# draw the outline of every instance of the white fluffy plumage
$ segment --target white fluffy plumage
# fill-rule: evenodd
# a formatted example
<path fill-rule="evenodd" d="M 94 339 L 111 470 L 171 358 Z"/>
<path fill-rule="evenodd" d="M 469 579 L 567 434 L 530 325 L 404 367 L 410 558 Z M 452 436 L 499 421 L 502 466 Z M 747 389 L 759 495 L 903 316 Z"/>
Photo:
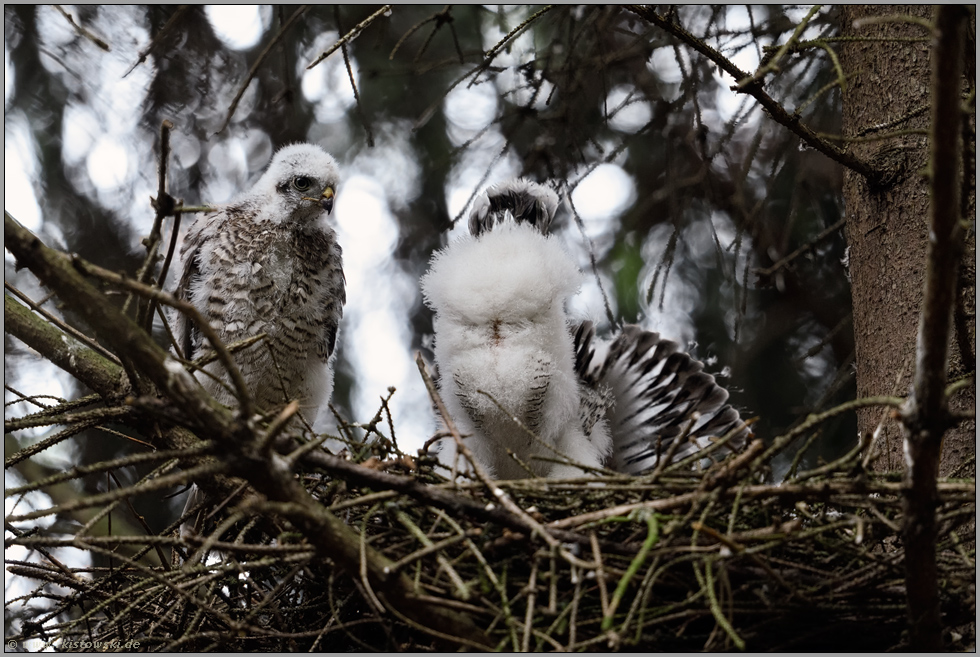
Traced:
<path fill-rule="evenodd" d="M 469 222 L 470 234 L 436 253 L 422 282 L 425 301 L 434 310 L 435 354 L 440 376 L 440 393 L 474 456 L 491 475 L 501 479 L 535 476 L 562 477 L 579 475 L 583 472 L 560 457 L 591 468 L 606 467 L 634 475 L 653 469 L 667 453 L 675 459 L 692 454 L 714 437 L 737 432 L 729 447 L 737 448 L 749 433 L 736 410 L 725 404 L 728 394 L 700 364 L 672 342 L 635 326 L 624 326 L 610 342 L 597 341 L 591 321 L 571 325 L 565 311 L 566 300 L 580 287 L 583 275 L 555 238 L 547 234 L 558 206 L 558 196 L 547 187 L 523 179 L 490 188 L 476 203 Z M 444 438 L 440 458 L 447 467 L 458 463 L 454 441 Z"/>
<path fill-rule="evenodd" d="M 548 188 L 524 180 L 491 189 L 474 211 L 470 224 L 472 233 L 435 254 L 421 284 L 426 302 L 434 311 L 435 354 L 439 369 L 441 395 L 476 457 L 492 476 L 503 479 L 537 476 L 574 476 L 582 473 L 579 469 L 534 458 L 560 459 L 563 455 L 578 463 L 598 468 L 606 456 L 609 440 L 601 424 L 587 436 L 580 418 L 581 391 L 575 368 L 572 336 L 567 327 L 565 301 L 581 287 L 582 273 L 556 239 L 541 232 L 538 225 L 551 223 L 558 199 Z M 455 443 L 447 440 L 441 455 L 448 465 L 455 457 Z M 543 196 L 543 203 L 510 203 L 507 199 L 522 200 Z M 506 453 L 511 450 L 529 470 Z M 520 428 L 514 416 L 535 436 Z"/>
<path fill-rule="evenodd" d="M 329 399 L 333 384 L 332 357 L 346 297 L 341 252 L 334 229 L 325 220 L 332 210 L 340 177 L 337 162 L 317 145 L 295 144 L 278 150 L 268 168 L 252 188 L 235 201 L 199 218 L 190 228 L 182 249 L 183 270 L 177 295 L 193 304 L 204 316 L 226 345 L 264 332 L 269 338 L 233 355 L 257 406 L 267 412 L 291 400 L 299 400 L 303 415 L 312 423 L 321 405 Z M 184 356 L 193 360 L 211 350 L 199 329 L 183 316 L 177 317 L 177 337 Z M 199 373 L 198 380 L 219 401 L 230 406 L 236 402 L 221 364 L 215 361 L 206 368 L 226 385 Z"/>

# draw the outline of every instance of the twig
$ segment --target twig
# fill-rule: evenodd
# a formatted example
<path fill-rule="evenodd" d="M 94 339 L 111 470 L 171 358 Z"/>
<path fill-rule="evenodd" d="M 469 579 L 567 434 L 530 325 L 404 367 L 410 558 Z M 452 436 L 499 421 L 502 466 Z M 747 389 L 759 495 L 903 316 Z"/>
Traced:
<path fill-rule="evenodd" d="M 820 353 L 827 345 L 831 343 L 836 336 L 852 322 L 853 318 L 853 311 L 848 313 L 815 344 L 802 355 L 793 361 L 799 365 L 803 365 L 805 361 Z M 820 401 L 813 408 L 820 408 L 825 401 L 831 397 L 825 392 Z M 845 358 L 842 366 L 850 366 L 853 358 Z"/>
<path fill-rule="evenodd" d="M 857 77 L 858 71 L 846 76 L 841 69 L 838 73 L 838 77 L 825 84 L 813 94 L 798 105 L 792 114 L 798 117 L 802 116 L 804 110 L 826 93 L 835 88 L 840 87 L 843 93 L 846 88 L 847 81 Z M 836 66 L 840 66 L 835 52 L 832 60 Z"/>
<path fill-rule="evenodd" d="M 485 64 L 491 62 L 505 45 L 511 41 L 514 37 L 525 29 L 533 22 L 556 7 L 555 5 L 548 5 L 543 8 L 532 15 L 525 20 L 506 35 L 485 54 Z"/>
<path fill-rule="evenodd" d="M 659 539 L 659 523 L 655 513 L 647 512 L 645 518 L 647 526 L 647 535 L 640 549 L 630 563 L 626 571 L 621 578 L 613 594 L 612 599 L 604 613 L 601 627 L 603 631 L 608 631 L 612 626 L 615 612 L 625 594 L 628 587 L 645 561 L 650 551 Z"/>
<path fill-rule="evenodd" d="M 802 246 L 798 248 L 769 267 L 755 269 L 756 273 L 763 276 L 769 276 L 786 266 L 798 257 L 811 250 L 818 244 L 844 226 L 846 219 L 842 219 L 837 222 L 820 233 L 815 237 Z"/>
<path fill-rule="evenodd" d="M 381 16 L 390 14 L 391 9 L 391 5 L 385 5 L 359 23 L 325 51 L 305 68 L 310 70 L 329 56 L 339 48 L 356 38 L 360 33 L 364 29 Z"/>
<path fill-rule="evenodd" d="M 739 90 L 762 81 L 768 73 L 775 73 L 780 72 L 779 62 L 786 53 L 796 45 L 801 35 L 808 25 L 812 17 L 821 9 L 822 5 L 814 5 L 803 19 L 796 27 L 793 33 L 787 42 L 781 46 L 771 58 L 763 64 L 761 64 L 754 74 L 738 81 L 737 85 Z"/>
<path fill-rule="evenodd" d="M 565 197 L 571 210 L 574 221 L 582 237 L 587 245 L 593 277 L 598 287 L 602 297 L 607 320 L 613 326 L 616 324 L 614 315 L 612 311 L 610 303 L 599 274 L 597 260 L 593 241 L 588 236 L 585 230 L 584 223 L 575 206 L 572 200 L 571 193 L 571 189 L 567 189 Z M 578 179 L 580 181 L 585 177 L 583 176 Z"/>
<path fill-rule="evenodd" d="M 927 42 L 931 39 L 924 37 L 869 37 L 847 36 L 836 36 L 834 37 L 822 37 L 817 39 L 800 42 L 790 48 L 790 52 L 797 52 L 816 47 L 822 47 L 826 44 L 841 43 L 918 43 Z M 779 50 L 782 46 L 776 45 L 763 46 L 763 50 L 767 53 Z"/>
<path fill-rule="evenodd" d="M 602 553 L 599 547 L 597 537 L 595 531 L 589 531 L 592 550 L 592 556 L 597 565 L 595 571 L 595 575 L 599 590 L 600 596 L 600 606 L 604 619 L 612 614 L 610 610 L 605 570 L 603 562 Z"/>
<path fill-rule="evenodd" d="M 66 400 L 62 401 L 57 406 L 49 407 L 44 406 L 40 410 L 25 416 L 22 416 L 19 421 L 28 421 L 32 419 L 37 419 L 49 416 L 62 416 L 63 414 L 72 413 L 91 406 L 99 404 L 101 400 L 97 394 L 91 394 L 70 401 Z M 27 399 L 22 393 L 18 392 L 7 383 L 3 387 L 19 397 L 19 400 L 5 401 L 4 406 L 5 408 L 13 404 Z"/>
<path fill-rule="evenodd" d="M 171 225 L 171 234 L 167 252 L 158 277 L 156 282 L 156 286 L 162 289 L 166 286 L 166 278 L 175 253 L 180 227 L 182 216 L 182 212 L 178 210 L 173 213 L 174 220 Z M 176 339 L 174 337 L 166 317 L 161 314 L 161 318 L 170 339 L 177 353 L 183 357 Z M 152 324 L 152 316 L 159 310 L 159 305 L 156 300 L 152 300 L 148 317 L 148 324 L 144 326 L 147 331 L 151 330 Z"/>
<path fill-rule="evenodd" d="M 70 424 L 76 422 L 85 422 L 94 420 L 108 423 L 117 422 L 121 419 L 131 414 L 132 409 L 124 407 L 100 408 L 88 411 L 76 412 L 69 412 L 61 414 L 36 414 L 23 418 L 18 418 L 4 421 L 4 433 L 14 432 L 25 429 L 58 424 Z"/>
<path fill-rule="evenodd" d="M 354 96 L 359 118 L 365 130 L 365 137 L 366 143 L 369 148 L 373 148 L 375 144 L 373 134 L 364 109 L 350 62 L 347 43 L 341 43 L 341 49 L 345 66 Z M 339 5 L 334 6 L 335 19 L 340 30 L 340 12 Z"/>
<path fill-rule="evenodd" d="M 447 5 L 439 12 L 433 14 L 412 26 L 401 36 L 392 49 L 388 57 L 389 61 L 393 61 L 396 53 L 408 38 L 426 24 L 433 21 L 438 21 L 442 15 L 448 15 L 450 10 L 451 5 Z"/>
<path fill-rule="evenodd" d="M 157 251 L 162 240 L 162 224 L 165 217 L 174 214 L 175 199 L 167 193 L 167 176 L 170 151 L 170 133 L 174 126 L 169 120 L 162 120 L 160 130 L 160 152 L 158 168 L 158 188 L 156 198 L 151 198 L 151 204 L 155 211 L 154 221 L 149 235 L 143 242 L 147 249 L 147 255 L 135 278 L 142 283 L 150 282 L 153 266 L 158 259 Z M 151 301 L 138 304 L 137 321 L 148 333 L 151 329 L 155 308 L 155 302 Z M 123 308 L 125 314 L 129 298 Z M 176 242 L 171 238 L 171 249 Z"/>
<path fill-rule="evenodd" d="M 111 51 L 109 44 L 102 39 L 93 34 L 92 32 L 76 23 L 72 16 L 68 13 L 59 5 L 54 5 L 55 8 L 64 16 L 79 35 L 89 40 L 104 51 L 109 52 Z"/>
<path fill-rule="evenodd" d="M 45 488 L 77 478 L 141 464 L 180 458 L 189 458 L 203 455 L 211 451 L 214 446 L 210 443 L 203 443 L 198 446 L 187 449 L 143 452 L 87 466 L 74 466 L 69 471 L 56 474 L 46 478 L 33 481 L 23 486 L 4 489 L 5 496 L 11 496 Z"/>
<path fill-rule="evenodd" d="M 184 484 L 187 480 L 210 475 L 227 470 L 227 464 L 216 462 L 209 462 L 181 472 L 156 478 L 143 484 L 132 486 L 126 489 L 117 489 L 106 493 L 96 494 L 84 498 L 71 500 L 63 504 L 18 515 L 9 515 L 4 519 L 8 522 L 15 522 L 39 518 L 54 514 L 66 514 L 76 510 L 101 506 L 133 495 L 146 493 L 168 489 L 178 485 Z"/>
<path fill-rule="evenodd" d="M 442 106 L 445 98 L 462 82 L 468 78 L 478 74 L 484 70 L 483 64 L 476 66 L 463 74 L 451 83 L 440 96 L 429 105 L 418 117 L 412 127 L 412 132 L 416 132 L 423 127 Z"/>
<path fill-rule="evenodd" d="M 468 538 L 479 535 L 479 530 L 475 529 L 465 530 L 463 534 L 458 534 L 436 542 L 429 540 L 425 547 L 409 554 L 393 564 L 390 568 L 392 572 L 397 572 L 410 564 L 420 560 L 428 555 L 439 552 Z M 468 599 L 468 590 L 464 582 L 461 589 L 466 591 L 467 597 L 463 599 Z"/>
<path fill-rule="evenodd" d="M 861 137 L 870 133 L 891 128 L 899 124 L 910 120 L 930 109 L 930 104 L 924 104 L 893 120 L 869 126 L 858 131 L 855 136 Z"/>
<path fill-rule="evenodd" d="M 442 553 L 437 553 L 436 558 L 441 568 L 446 572 L 456 589 L 457 595 L 463 600 L 469 600 L 470 596 L 469 588 L 446 557 Z M 395 515 L 399 522 L 424 546 L 434 552 L 434 543 L 412 520 L 404 511 L 396 510 Z M 439 543 L 448 545 L 467 538 L 466 531 Z M 391 566 L 391 571 L 396 572 L 404 559 Z"/>
<path fill-rule="evenodd" d="M 893 23 L 900 23 L 917 25 L 927 30 L 931 36 L 936 36 L 937 26 L 925 19 L 905 14 L 890 14 L 888 15 L 874 16 L 862 18 L 854 21 L 854 25 L 855 29 L 860 29 L 871 25 Z"/>
<path fill-rule="evenodd" d="M 472 202 L 482 189 L 490 175 L 494 166 L 507 152 L 511 145 L 510 140 L 505 138 L 504 143 L 500 149 L 498 149 L 479 180 L 475 185 L 469 197 L 455 217 L 451 221 L 450 226 L 455 226 L 469 207 Z"/>
<path fill-rule="evenodd" d="M 200 206 L 187 206 L 180 204 L 175 208 L 175 212 L 190 213 L 210 213 L 216 211 L 217 207 L 204 205 Z"/>
<path fill-rule="evenodd" d="M 90 419 L 75 423 L 71 426 L 10 455 L 5 457 L 5 468 L 10 467 L 24 461 L 34 455 L 40 453 L 65 440 L 79 434 L 88 429 L 98 426 L 103 421 L 99 419 Z"/>
<path fill-rule="evenodd" d="M 878 396 L 852 400 L 839 405 L 822 413 L 809 415 L 804 421 L 785 434 L 776 438 L 771 445 L 757 460 L 757 464 L 767 460 L 780 451 L 797 437 L 828 419 L 849 411 L 871 406 L 886 406 L 896 409 L 900 408 L 904 402 L 902 398 L 886 396 Z"/>
<path fill-rule="evenodd" d="M 276 35 L 272 38 L 253 63 L 246 75 L 244 80 L 231 103 L 224 121 L 221 126 L 215 133 L 216 135 L 222 133 L 228 125 L 241 99 L 266 57 L 282 38 L 295 21 L 310 8 L 310 5 L 301 5 L 282 26 Z"/>
<path fill-rule="evenodd" d="M 360 532 L 358 533 L 359 557 L 359 572 L 360 580 L 369 601 L 377 613 L 383 614 L 385 611 L 385 607 L 379 599 L 373 589 L 368 573 L 368 562 L 366 541 L 367 537 L 367 524 L 368 518 L 372 516 L 374 511 L 377 507 L 376 505 L 372 510 L 365 514 L 362 519 Z"/>
<path fill-rule="evenodd" d="M 171 29 L 175 26 L 178 20 L 189 7 L 189 5 L 181 5 L 176 8 L 174 12 L 157 34 L 153 36 L 148 46 L 144 49 L 140 51 L 138 58 L 124 74 L 123 78 L 127 77 L 136 67 L 144 62 L 149 55 L 169 33 Z"/>
<path fill-rule="evenodd" d="M 928 136 L 929 132 L 927 129 L 910 128 L 881 134 L 873 136 L 849 136 L 827 133 L 817 133 L 820 138 L 828 140 L 837 141 L 854 144 L 859 143 L 871 143 L 883 141 L 899 137 L 914 136 Z M 883 170 L 882 175 L 887 174 Z"/>
<path fill-rule="evenodd" d="M 695 563 L 694 567 L 694 571 L 697 578 L 706 592 L 709 600 L 709 605 L 713 616 L 718 624 L 725 632 L 739 650 L 745 650 L 745 641 L 737 634 L 729 621 L 725 616 L 722 610 L 715 591 L 713 576 L 713 560 L 709 560 L 704 565 L 706 570 L 703 577 Z"/>
<path fill-rule="evenodd" d="M 824 140 L 796 117 L 789 113 L 776 101 L 763 90 L 760 84 L 756 83 L 740 88 L 736 85 L 733 89 L 738 93 L 746 93 L 754 97 L 764 108 L 772 119 L 788 128 L 802 139 L 808 145 L 834 160 L 860 174 L 873 183 L 881 177 L 881 173 L 851 153 L 843 150 Z M 709 59 L 738 81 L 748 78 L 749 74 L 736 66 L 722 54 L 675 23 L 659 15 L 649 7 L 629 4 L 626 8 L 668 32 Z"/>

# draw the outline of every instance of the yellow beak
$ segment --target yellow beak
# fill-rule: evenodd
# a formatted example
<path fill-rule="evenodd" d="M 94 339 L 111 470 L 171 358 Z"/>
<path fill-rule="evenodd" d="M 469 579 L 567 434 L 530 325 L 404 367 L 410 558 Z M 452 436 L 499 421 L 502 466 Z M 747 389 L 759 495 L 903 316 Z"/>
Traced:
<path fill-rule="evenodd" d="M 335 193 L 333 188 L 328 186 L 321 195 L 319 202 L 322 207 L 329 213 L 331 213 L 333 206 Z"/>

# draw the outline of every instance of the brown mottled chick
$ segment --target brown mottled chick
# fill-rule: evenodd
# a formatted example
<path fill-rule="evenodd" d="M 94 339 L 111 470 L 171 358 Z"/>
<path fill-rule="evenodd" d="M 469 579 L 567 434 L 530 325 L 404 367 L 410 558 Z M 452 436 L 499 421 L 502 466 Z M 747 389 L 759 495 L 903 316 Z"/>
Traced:
<path fill-rule="evenodd" d="M 254 187 L 234 202 L 198 219 L 191 227 L 181 251 L 183 268 L 177 295 L 197 307 L 226 345 L 264 333 L 268 338 L 233 355 L 257 407 L 267 412 L 292 400 L 299 400 L 302 415 L 312 424 L 321 405 L 325 407 L 333 388 L 332 359 L 346 296 L 341 251 L 334 229 L 326 222 L 333 208 L 339 177 L 337 162 L 317 145 L 297 144 L 281 148 Z M 196 359 L 212 349 L 199 329 L 184 316 L 177 317 L 177 339 L 185 358 Z M 237 404 L 228 377 L 220 363 L 214 361 L 206 367 L 223 384 L 200 372 L 197 379 L 219 401 L 230 406 Z"/>

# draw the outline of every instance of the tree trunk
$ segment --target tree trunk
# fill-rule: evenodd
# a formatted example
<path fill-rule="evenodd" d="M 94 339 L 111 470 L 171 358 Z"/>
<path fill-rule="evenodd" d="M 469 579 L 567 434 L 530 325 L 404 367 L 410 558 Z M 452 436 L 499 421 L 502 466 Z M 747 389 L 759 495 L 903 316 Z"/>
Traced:
<path fill-rule="evenodd" d="M 877 187 L 858 174 L 845 169 L 844 194 L 847 217 L 846 231 L 853 300 L 858 396 L 907 395 L 912 382 L 919 317 L 922 307 L 929 199 L 927 173 L 929 138 L 920 132 L 929 128 L 931 42 L 926 27 L 908 22 L 882 22 L 854 25 L 856 20 L 885 15 L 905 14 L 932 22 L 934 10 L 931 6 L 844 6 L 841 34 L 848 37 L 927 38 L 923 41 L 846 41 L 839 49 L 841 65 L 848 78 L 843 97 L 842 131 L 845 136 L 869 138 L 900 132 L 904 134 L 849 144 L 850 151 L 888 173 Z M 948 368 L 949 383 L 975 375 L 975 232 L 970 232 L 964 251 Z M 901 420 L 874 407 L 858 410 L 858 426 L 861 434 L 878 432 L 875 467 L 880 470 L 904 469 Z M 947 431 L 940 462 L 940 476 L 975 474 L 975 421 L 963 421 Z M 967 218 L 976 216 L 972 136 L 964 149 L 969 155 L 962 207 Z M 950 401 L 953 412 L 975 407 L 975 378 Z M 974 78 L 974 31 L 968 40 L 966 76 Z"/>

